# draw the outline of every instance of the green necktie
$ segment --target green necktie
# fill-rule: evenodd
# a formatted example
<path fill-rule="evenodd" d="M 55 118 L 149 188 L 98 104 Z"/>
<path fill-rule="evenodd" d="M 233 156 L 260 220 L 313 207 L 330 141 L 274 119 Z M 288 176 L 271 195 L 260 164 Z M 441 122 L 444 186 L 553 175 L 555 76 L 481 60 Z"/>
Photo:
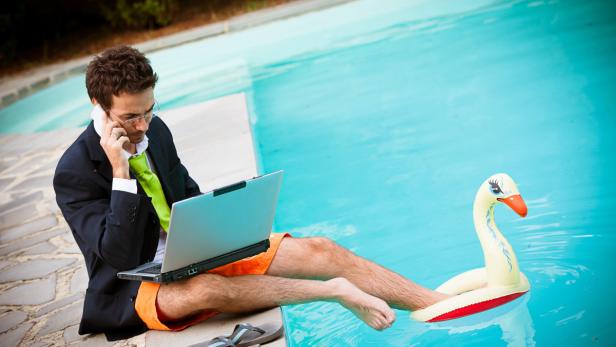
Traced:
<path fill-rule="evenodd" d="M 129 165 L 145 192 L 151 199 L 160 221 L 161 227 L 166 231 L 169 229 L 170 209 L 166 200 L 164 194 L 161 184 L 157 176 L 149 169 L 145 152 L 142 153 L 142 154 L 129 158 Z"/>

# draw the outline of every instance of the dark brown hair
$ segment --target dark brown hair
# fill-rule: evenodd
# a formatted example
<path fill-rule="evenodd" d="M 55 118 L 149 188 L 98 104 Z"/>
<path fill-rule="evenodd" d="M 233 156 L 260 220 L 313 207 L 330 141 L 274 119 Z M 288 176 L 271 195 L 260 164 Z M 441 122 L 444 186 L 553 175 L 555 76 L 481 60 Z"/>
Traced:
<path fill-rule="evenodd" d="M 120 46 L 105 50 L 101 55 L 95 57 L 88 65 L 86 75 L 86 86 L 88 95 L 91 99 L 95 98 L 104 110 L 109 110 L 112 105 L 112 95 L 118 96 L 122 93 L 138 93 L 155 86 L 158 76 L 154 73 L 149 60 L 140 52 L 136 49 L 128 46 Z"/>

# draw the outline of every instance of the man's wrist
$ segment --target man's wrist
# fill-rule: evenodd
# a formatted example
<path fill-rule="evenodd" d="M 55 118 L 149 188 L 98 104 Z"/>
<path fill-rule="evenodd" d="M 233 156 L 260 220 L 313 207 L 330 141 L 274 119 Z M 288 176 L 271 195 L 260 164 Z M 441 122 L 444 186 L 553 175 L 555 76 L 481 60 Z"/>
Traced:
<path fill-rule="evenodd" d="M 121 169 L 114 169 L 113 172 L 113 178 L 130 179 L 129 171 L 128 168 L 123 168 Z"/>

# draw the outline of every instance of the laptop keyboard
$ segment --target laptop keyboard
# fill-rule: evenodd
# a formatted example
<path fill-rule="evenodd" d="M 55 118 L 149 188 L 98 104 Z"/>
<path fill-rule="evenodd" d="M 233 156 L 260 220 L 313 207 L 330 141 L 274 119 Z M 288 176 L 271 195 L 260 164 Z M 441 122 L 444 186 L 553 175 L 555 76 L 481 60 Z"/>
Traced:
<path fill-rule="evenodd" d="M 160 273 L 162 266 L 162 264 L 158 264 L 148 268 L 140 270 L 141 273 L 156 274 Z"/>

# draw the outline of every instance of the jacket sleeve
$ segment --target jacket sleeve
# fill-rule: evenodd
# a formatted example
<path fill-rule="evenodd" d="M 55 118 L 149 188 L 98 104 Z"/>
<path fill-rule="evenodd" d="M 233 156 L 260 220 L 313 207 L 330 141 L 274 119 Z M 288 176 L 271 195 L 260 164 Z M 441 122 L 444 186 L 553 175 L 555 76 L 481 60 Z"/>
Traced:
<path fill-rule="evenodd" d="M 190 177 L 186 168 L 184 168 L 186 172 L 185 186 L 186 196 L 187 198 L 202 194 L 198 185 L 194 180 Z"/>
<path fill-rule="evenodd" d="M 70 228 L 83 243 L 107 263 L 119 270 L 126 270 L 141 265 L 141 254 L 148 215 L 147 199 L 143 196 L 122 191 L 111 191 L 111 194 L 76 172 L 67 170 L 57 170 L 53 182 L 57 202 Z"/>

